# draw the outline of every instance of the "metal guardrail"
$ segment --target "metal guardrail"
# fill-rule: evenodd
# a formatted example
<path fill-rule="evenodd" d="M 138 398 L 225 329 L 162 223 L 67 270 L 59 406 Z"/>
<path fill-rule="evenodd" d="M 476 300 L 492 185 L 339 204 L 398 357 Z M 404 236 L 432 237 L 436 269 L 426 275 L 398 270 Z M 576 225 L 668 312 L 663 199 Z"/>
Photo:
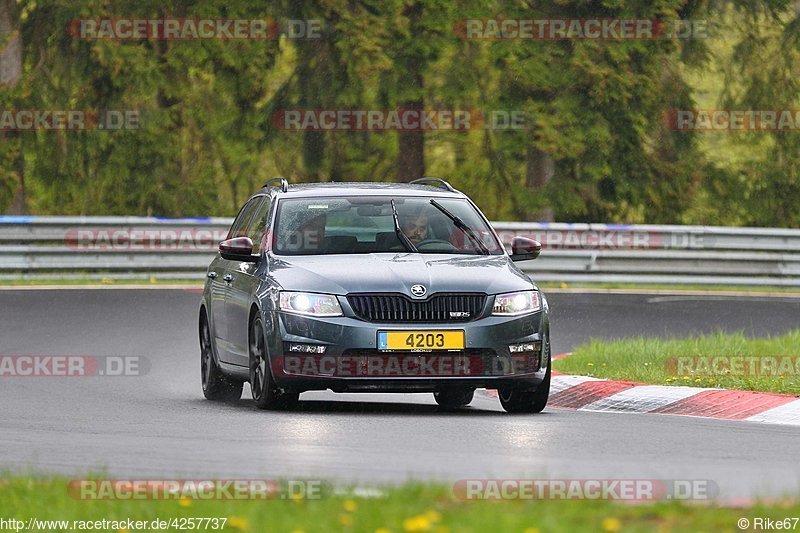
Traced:
<path fill-rule="evenodd" d="M 681 284 L 714 284 L 800 287 L 800 230 L 788 229 L 691 226 L 582 224 L 497 222 L 492 224 L 508 247 L 514 236 L 526 236 L 543 242 L 543 252 L 538 260 L 521 263 L 521 267 L 539 281 Z M 170 219 L 135 217 L 0 217 L 0 278 L 36 278 L 102 276 L 114 278 L 201 278 L 233 219 L 228 218 Z"/>

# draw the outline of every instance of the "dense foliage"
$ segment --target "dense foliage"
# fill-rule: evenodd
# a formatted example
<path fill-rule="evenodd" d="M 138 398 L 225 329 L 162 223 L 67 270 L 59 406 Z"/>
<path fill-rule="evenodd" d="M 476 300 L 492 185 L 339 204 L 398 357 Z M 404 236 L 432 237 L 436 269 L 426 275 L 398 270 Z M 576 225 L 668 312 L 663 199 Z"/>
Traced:
<path fill-rule="evenodd" d="M 426 174 L 444 177 L 476 199 L 492 219 L 753 225 L 800 227 L 800 131 L 694 132 L 670 130 L 663 118 L 673 109 L 793 109 L 798 99 L 798 25 L 791 0 L 491 0 L 325 0 L 262 2 L 247 0 L 1 0 L 0 5 L 0 84 L 3 110 L 137 110 L 139 128 L 113 131 L 4 131 L 0 140 L 0 213 L 189 216 L 231 215 L 251 191 L 278 174 L 294 181 L 406 181 Z M 289 20 L 321 20 L 322 37 L 236 40 L 80 39 L 68 30 L 73 20 L 85 18 L 200 18 L 275 19 L 285 32 Z M 631 40 L 521 40 L 465 39 L 459 21 L 470 18 L 707 20 L 707 38 Z M 525 113 L 524 127 L 516 129 L 473 128 L 466 131 L 292 131 L 276 127 L 275 114 L 287 109 L 434 110 L 475 110 Z M 18 75 L 14 75 L 14 46 L 20 48 Z"/>

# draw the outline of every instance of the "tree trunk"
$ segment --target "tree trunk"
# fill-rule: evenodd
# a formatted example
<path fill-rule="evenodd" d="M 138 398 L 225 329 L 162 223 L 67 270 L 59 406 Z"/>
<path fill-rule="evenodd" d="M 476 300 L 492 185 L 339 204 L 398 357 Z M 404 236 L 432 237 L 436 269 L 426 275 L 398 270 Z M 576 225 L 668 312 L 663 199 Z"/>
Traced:
<path fill-rule="evenodd" d="M 526 184 L 529 191 L 534 194 L 541 194 L 543 188 L 547 185 L 554 175 L 554 161 L 550 155 L 529 144 L 527 149 L 526 160 Z M 526 220 L 531 221 L 553 222 L 554 218 L 552 209 L 548 206 L 540 211 L 526 213 Z"/>
<path fill-rule="evenodd" d="M 318 79 L 321 74 L 320 69 L 328 69 L 328 75 L 333 76 L 329 66 L 331 58 L 323 47 L 325 43 L 320 39 L 311 39 L 298 49 L 298 88 L 300 93 L 298 103 L 300 109 L 328 109 L 335 106 L 335 99 L 330 97 L 324 86 L 320 86 Z M 302 131 L 302 147 L 303 169 L 301 176 L 302 181 L 318 182 L 323 178 L 326 153 L 326 140 L 324 131 L 308 130 Z"/>
<path fill-rule="evenodd" d="M 397 176 L 400 181 L 407 182 L 424 177 L 425 173 L 424 150 L 424 131 L 420 129 L 417 131 L 406 131 L 402 130 L 398 132 L 399 150 L 397 158 Z M 417 100 L 402 102 L 399 109 L 406 110 L 417 110 L 422 112 L 424 108 L 424 103 L 422 99 Z M 420 78 L 419 83 L 423 83 Z"/>
<path fill-rule="evenodd" d="M 424 177 L 425 173 L 424 148 L 424 132 L 421 128 L 416 131 L 406 131 L 401 129 L 398 134 L 397 177 L 399 181 L 407 182 Z M 424 99 L 423 95 L 424 83 L 422 72 L 425 66 L 426 58 L 418 53 L 408 53 L 404 50 L 399 61 L 400 70 L 406 90 L 403 99 L 399 103 L 400 110 L 414 110 L 422 113 L 424 109 Z M 415 1 L 407 4 L 403 12 L 404 16 L 408 18 L 410 33 L 415 39 L 426 33 L 422 23 L 424 19 L 424 4 L 420 1 Z"/>
<path fill-rule="evenodd" d="M 0 38 L 3 42 L 0 46 L 0 86 L 13 89 L 17 84 L 22 74 L 22 46 L 20 32 L 19 11 L 15 0 L 0 0 Z M 24 160 L 21 148 L 5 147 L 12 155 L 8 163 L 16 181 L 11 205 L 7 213 L 18 215 L 25 214 L 27 210 L 26 191 L 24 176 Z M 0 132 L 0 142 L 8 143 L 12 139 L 17 138 L 15 144 L 19 144 L 18 132 L 10 131 L 8 132 Z"/>

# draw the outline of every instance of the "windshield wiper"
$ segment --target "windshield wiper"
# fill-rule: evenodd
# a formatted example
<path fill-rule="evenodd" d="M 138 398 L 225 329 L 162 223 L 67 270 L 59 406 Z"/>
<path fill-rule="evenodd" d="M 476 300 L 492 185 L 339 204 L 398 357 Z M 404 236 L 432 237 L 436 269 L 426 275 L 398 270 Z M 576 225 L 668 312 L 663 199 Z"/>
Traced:
<path fill-rule="evenodd" d="M 404 245 L 408 251 L 417 253 L 418 251 L 415 245 L 411 241 L 405 234 L 402 230 L 400 226 L 396 206 L 393 198 L 390 201 L 392 209 L 393 215 L 394 226 L 395 232 L 398 238 Z"/>
<path fill-rule="evenodd" d="M 466 234 L 478 247 L 481 251 L 483 255 L 490 255 L 489 251 L 486 247 L 475 234 L 475 232 L 461 219 L 453 214 L 443 206 L 431 198 L 430 203 L 450 219 L 456 227 Z"/>

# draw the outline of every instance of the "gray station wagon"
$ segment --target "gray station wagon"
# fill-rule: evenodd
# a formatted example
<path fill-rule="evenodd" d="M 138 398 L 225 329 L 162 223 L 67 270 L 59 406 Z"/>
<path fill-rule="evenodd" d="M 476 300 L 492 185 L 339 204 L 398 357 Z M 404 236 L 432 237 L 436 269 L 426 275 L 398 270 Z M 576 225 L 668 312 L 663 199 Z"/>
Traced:
<path fill-rule="evenodd" d="M 542 247 L 538 242 L 520 237 L 514 238 L 509 255 L 485 217 L 470 199 L 441 179 L 426 178 L 406 184 L 378 183 L 328 183 L 291 185 L 278 177 L 268 183 L 245 203 L 208 269 L 199 318 L 203 393 L 210 400 L 240 399 L 245 381 L 249 382 L 256 405 L 266 409 L 289 409 L 304 391 L 434 393 L 435 401 L 444 409 L 458 409 L 470 403 L 477 388 L 496 389 L 502 405 L 507 412 L 536 413 L 545 408 L 550 388 L 549 308 L 544 295 L 515 262 L 536 259 Z"/>

